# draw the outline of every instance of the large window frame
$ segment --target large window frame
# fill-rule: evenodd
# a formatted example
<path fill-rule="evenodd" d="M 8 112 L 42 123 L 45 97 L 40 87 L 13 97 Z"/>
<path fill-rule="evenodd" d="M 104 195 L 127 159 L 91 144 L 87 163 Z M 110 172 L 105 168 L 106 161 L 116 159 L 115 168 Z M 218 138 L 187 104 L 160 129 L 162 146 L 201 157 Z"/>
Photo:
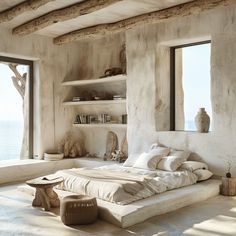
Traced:
<path fill-rule="evenodd" d="M 170 48 L 170 131 L 178 131 L 180 130 L 176 130 L 175 124 L 176 122 L 176 113 L 175 115 L 176 108 L 175 103 L 176 105 L 176 95 L 175 90 L 176 82 L 176 78 L 175 74 L 176 70 L 175 66 L 176 64 L 176 55 L 175 51 L 176 49 L 188 47 L 200 45 L 207 44 L 211 43 L 211 40 L 205 40 L 207 41 L 203 41 L 192 43 L 179 45 L 171 47 Z M 185 132 L 193 132 L 195 131 L 190 131 L 182 130 Z"/>
<path fill-rule="evenodd" d="M 29 81 L 28 80 L 29 88 L 29 97 L 28 101 L 29 113 L 28 112 L 29 120 L 29 124 L 28 122 L 29 128 L 28 132 L 29 142 L 29 159 L 32 159 L 33 157 L 33 141 L 34 143 L 33 136 L 33 131 L 34 121 L 33 123 L 34 117 L 34 111 L 33 113 L 34 107 L 34 93 L 33 89 L 34 73 L 33 74 L 34 66 L 33 68 L 34 64 L 33 61 L 17 58 L 8 57 L 2 56 L 0 56 L 0 60 L 1 62 L 14 63 L 18 64 L 23 65 L 29 66 L 29 77 L 28 75 Z"/>

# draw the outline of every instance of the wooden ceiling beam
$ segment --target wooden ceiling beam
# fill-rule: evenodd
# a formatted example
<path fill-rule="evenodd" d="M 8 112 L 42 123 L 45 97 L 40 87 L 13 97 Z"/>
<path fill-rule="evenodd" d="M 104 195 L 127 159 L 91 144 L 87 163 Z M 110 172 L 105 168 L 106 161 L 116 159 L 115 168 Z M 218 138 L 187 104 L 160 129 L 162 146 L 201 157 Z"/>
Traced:
<path fill-rule="evenodd" d="M 25 23 L 13 29 L 12 33 L 16 35 L 26 35 L 34 32 L 56 23 L 69 20 L 75 18 L 76 18 L 82 15 L 88 14 L 101 9 L 118 2 L 123 0 L 85 0 L 85 1 L 77 3 L 67 7 L 57 10 L 55 10 Z"/>
<path fill-rule="evenodd" d="M 81 29 L 74 31 L 68 33 L 54 38 L 54 43 L 59 45 L 60 44 L 68 43 L 74 41 L 108 35 L 115 33 L 118 33 L 122 31 L 128 30 L 137 26 L 140 26 L 145 24 L 158 23 L 179 17 L 183 17 L 195 14 L 198 14 L 204 11 L 210 10 L 214 9 L 218 7 L 227 6 L 231 4 L 235 4 L 236 0 L 197 0 L 181 4 L 176 6 L 161 10 L 137 16 L 120 21 L 115 23 L 103 24 Z"/>
<path fill-rule="evenodd" d="M 9 21 L 25 12 L 35 10 L 44 5 L 52 1 L 56 1 L 54 0 L 27 0 L 29 1 L 25 1 L 6 10 L 2 12 L 0 12 L 0 23 L 6 22 Z"/>

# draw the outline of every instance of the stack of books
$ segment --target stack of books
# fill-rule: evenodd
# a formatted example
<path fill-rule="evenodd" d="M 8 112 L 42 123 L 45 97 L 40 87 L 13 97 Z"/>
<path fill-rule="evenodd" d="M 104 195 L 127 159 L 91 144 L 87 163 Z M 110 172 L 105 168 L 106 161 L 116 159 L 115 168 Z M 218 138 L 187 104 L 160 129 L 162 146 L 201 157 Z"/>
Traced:
<path fill-rule="evenodd" d="M 75 102 L 81 101 L 85 101 L 86 99 L 83 97 L 73 97 L 72 101 Z"/>
<path fill-rule="evenodd" d="M 107 114 L 91 115 L 78 114 L 76 117 L 74 124 L 89 124 L 106 123 L 110 123 L 111 121 L 111 116 Z"/>
<path fill-rule="evenodd" d="M 113 95 L 113 100 L 121 100 L 126 99 L 126 96 L 124 95 Z"/>

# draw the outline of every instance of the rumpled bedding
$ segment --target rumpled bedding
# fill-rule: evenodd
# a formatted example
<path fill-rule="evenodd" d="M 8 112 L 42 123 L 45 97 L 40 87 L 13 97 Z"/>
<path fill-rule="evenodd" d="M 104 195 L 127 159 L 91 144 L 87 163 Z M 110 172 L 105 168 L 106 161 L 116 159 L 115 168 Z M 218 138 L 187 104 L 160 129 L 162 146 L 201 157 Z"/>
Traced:
<path fill-rule="evenodd" d="M 182 171 L 171 172 L 158 170 L 152 171 L 134 168 L 132 167 L 125 167 L 118 165 L 110 165 L 96 168 L 75 168 L 56 172 L 55 176 L 60 176 L 64 178 L 64 182 L 57 186 L 57 188 L 79 194 L 89 195 L 103 200 L 122 205 L 125 205 L 138 200 L 142 199 L 173 189 L 182 187 L 196 183 L 197 179 L 196 175 L 191 172 L 186 170 Z"/>

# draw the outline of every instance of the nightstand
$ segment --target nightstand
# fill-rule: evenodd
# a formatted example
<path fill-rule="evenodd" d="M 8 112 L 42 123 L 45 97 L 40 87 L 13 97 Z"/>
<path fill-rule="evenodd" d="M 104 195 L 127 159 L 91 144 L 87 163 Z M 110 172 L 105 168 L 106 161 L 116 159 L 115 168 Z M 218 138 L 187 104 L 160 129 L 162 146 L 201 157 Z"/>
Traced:
<path fill-rule="evenodd" d="M 235 196 L 236 194 L 236 178 L 232 177 L 230 178 L 222 177 L 222 180 L 221 191 L 220 191 L 222 195 L 227 196 Z"/>

